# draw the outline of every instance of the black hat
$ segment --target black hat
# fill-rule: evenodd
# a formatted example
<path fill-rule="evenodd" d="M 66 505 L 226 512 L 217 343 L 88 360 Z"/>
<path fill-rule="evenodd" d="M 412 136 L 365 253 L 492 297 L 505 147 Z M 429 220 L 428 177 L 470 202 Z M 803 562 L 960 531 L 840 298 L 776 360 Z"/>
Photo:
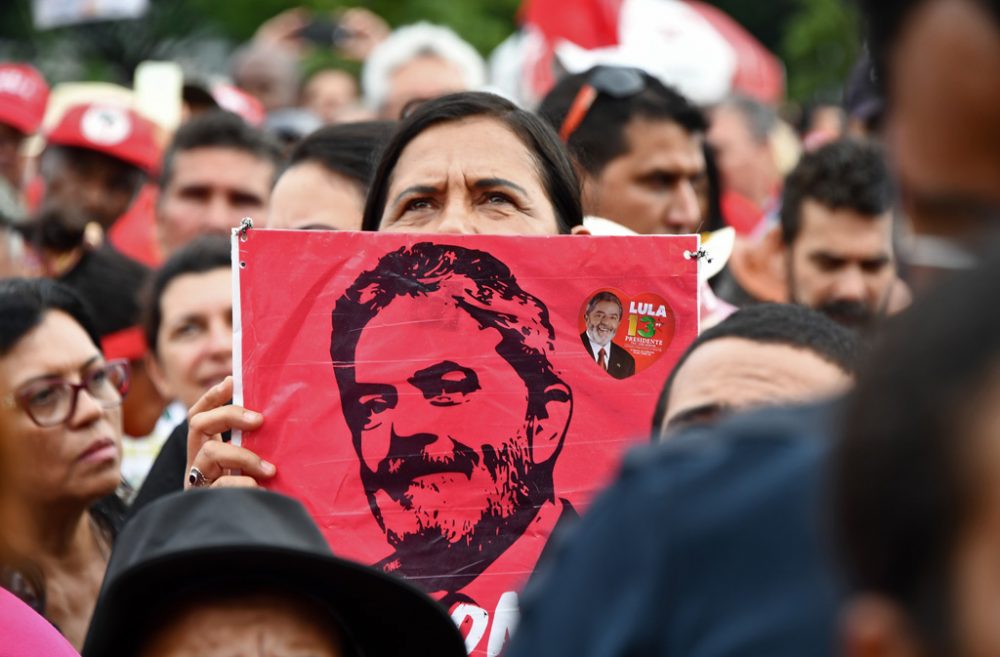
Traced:
<path fill-rule="evenodd" d="M 337 616 L 356 653 L 364 657 L 466 657 L 463 639 L 444 607 L 402 579 L 361 564 L 335 557 L 303 506 L 292 498 L 258 489 L 192 490 L 168 495 L 146 506 L 130 521 L 116 541 L 82 653 L 83 657 L 132 657 L 164 614 L 166 604 L 198 599 L 210 592 L 223 593 L 227 586 L 239 586 L 241 592 L 260 583 L 263 590 L 285 592 L 319 602 Z"/>

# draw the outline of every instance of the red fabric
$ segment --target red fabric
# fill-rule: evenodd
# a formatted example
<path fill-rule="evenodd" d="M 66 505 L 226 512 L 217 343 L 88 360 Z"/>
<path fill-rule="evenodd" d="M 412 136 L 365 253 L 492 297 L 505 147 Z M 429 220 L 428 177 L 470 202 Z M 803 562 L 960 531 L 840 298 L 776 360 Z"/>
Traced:
<path fill-rule="evenodd" d="M 105 358 L 110 360 L 122 358 L 132 361 L 138 359 L 146 353 L 147 347 L 143 330 L 138 326 L 133 326 L 101 337 L 101 345 Z"/>
<path fill-rule="evenodd" d="M 504 527 L 499 555 L 480 552 L 471 564 L 460 548 L 448 553 L 443 544 L 424 553 L 422 583 L 435 597 L 449 603 L 455 620 L 473 619 L 465 630 L 470 653 L 481 657 L 501 645 L 517 596 L 560 518 L 571 508 L 580 513 L 615 472 L 626 449 L 646 439 L 662 382 L 698 332 L 697 263 L 683 254 L 697 249 L 695 236 L 629 237 L 433 235 L 254 229 L 240 242 L 237 266 L 239 321 L 236 402 L 263 413 L 266 421 L 258 431 L 242 434 L 243 445 L 278 466 L 277 475 L 267 486 L 302 500 L 338 554 L 404 576 L 414 571 L 390 542 L 386 526 L 404 534 L 416 530 L 413 508 L 465 534 L 493 499 L 498 513 L 524 503 L 505 498 L 512 484 L 492 488 L 485 470 L 495 468 L 494 485 L 527 463 L 523 449 L 531 439 L 531 463 L 551 468 L 551 482 L 538 482 L 543 507 L 522 532 Z M 608 347 L 633 362 L 634 373 L 621 380 L 599 366 L 583 337 L 587 304 L 599 293 L 614 293 L 622 311 Z M 523 337 L 523 347 L 507 353 L 535 353 L 557 374 L 545 413 L 528 424 L 526 378 L 544 366 L 534 358 L 502 356 L 500 345 L 512 341 L 478 313 L 485 306 Z M 351 322 L 391 279 L 422 270 L 437 289 L 398 296 L 358 330 Z M 331 356 L 331 328 L 336 336 L 359 335 L 349 360 L 338 363 L 361 388 L 338 385 Z M 439 253 L 469 272 L 505 283 L 481 294 L 465 279 L 446 274 Z M 383 522 L 380 528 L 365 492 L 362 464 L 379 476 L 373 498 Z M 357 304 L 337 303 L 351 285 L 358 286 Z M 388 490 L 407 490 L 410 507 L 394 502 Z M 372 412 L 368 419 L 349 426 L 347 417 L 359 418 L 359 402 Z M 386 278 L 376 285 L 369 274 L 382 261 Z M 516 298 L 497 290 L 517 287 L 524 293 Z M 440 392 L 428 381 L 442 376 Z"/>
<path fill-rule="evenodd" d="M 0 123 L 7 124 L 28 135 L 35 133 L 43 120 L 50 90 L 44 79 L 38 71 L 29 65 L 24 64 L 4 63 L 0 65 Z"/>
<path fill-rule="evenodd" d="M 79 657 L 78 653 L 60 633 L 46 620 L 8 591 L 0 587 L 0 643 L 0 657 L 24 657 L 33 656 L 56 657 Z"/>
<path fill-rule="evenodd" d="M 721 199 L 721 210 L 726 224 L 734 228 L 740 236 L 751 235 L 763 217 L 763 211 L 752 202 L 743 196 L 734 192 L 725 192 Z"/>
<path fill-rule="evenodd" d="M 581 47 L 589 49 L 614 45 L 618 43 L 618 26 L 621 7 L 625 0 L 525 0 L 521 5 L 519 17 L 522 24 L 531 26 L 542 34 L 545 40 L 545 50 L 528 73 L 532 79 L 531 87 L 541 98 L 556 82 L 553 75 L 554 44 L 563 38 Z"/>
<path fill-rule="evenodd" d="M 151 268 L 157 268 L 164 261 L 159 249 L 156 233 L 155 206 L 157 197 L 157 187 L 149 182 L 141 190 L 131 206 L 112 226 L 107 235 L 108 240 L 117 250 Z"/>
<path fill-rule="evenodd" d="M 704 2 L 689 0 L 688 4 L 708 21 L 735 50 L 737 61 L 737 69 L 732 83 L 734 90 L 768 104 L 776 104 L 784 98 L 785 90 L 785 74 L 782 62 L 768 50 L 740 24 L 720 9 Z"/>

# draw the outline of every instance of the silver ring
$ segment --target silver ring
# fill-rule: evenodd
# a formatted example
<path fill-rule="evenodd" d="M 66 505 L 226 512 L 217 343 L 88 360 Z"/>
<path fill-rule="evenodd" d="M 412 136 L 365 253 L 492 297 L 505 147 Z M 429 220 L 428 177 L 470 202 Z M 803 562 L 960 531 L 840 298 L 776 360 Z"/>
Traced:
<path fill-rule="evenodd" d="M 193 487 L 205 487 L 210 485 L 211 483 L 197 467 L 193 466 L 190 469 L 188 476 L 188 483 Z"/>

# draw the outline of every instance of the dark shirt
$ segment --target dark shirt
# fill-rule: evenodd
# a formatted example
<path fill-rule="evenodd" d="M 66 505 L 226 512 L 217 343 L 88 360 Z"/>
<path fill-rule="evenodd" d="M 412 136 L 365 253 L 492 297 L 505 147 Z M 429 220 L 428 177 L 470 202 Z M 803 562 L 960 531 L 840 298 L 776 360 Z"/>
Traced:
<path fill-rule="evenodd" d="M 834 654 L 837 617 L 842 591 L 833 564 L 823 521 L 824 498 L 823 469 L 829 449 L 829 426 L 834 407 L 827 405 L 787 409 L 772 409 L 737 417 L 714 427 L 692 429 L 658 445 L 638 449 L 629 455 L 616 482 L 596 500 L 574 531 L 557 544 L 550 567 L 538 570 L 522 598 L 522 616 L 506 657 L 613 657 L 662 655 L 692 657 L 828 657 Z"/>
<path fill-rule="evenodd" d="M 188 423 L 186 419 L 175 428 L 163 445 L 144 481 L 129 510 L 128 518 L 134 516 L 137 511 L 149 503 L 167 494 L 178 491 L 183 490 L 186 473 L 187 455 L 187 443 Z"/>

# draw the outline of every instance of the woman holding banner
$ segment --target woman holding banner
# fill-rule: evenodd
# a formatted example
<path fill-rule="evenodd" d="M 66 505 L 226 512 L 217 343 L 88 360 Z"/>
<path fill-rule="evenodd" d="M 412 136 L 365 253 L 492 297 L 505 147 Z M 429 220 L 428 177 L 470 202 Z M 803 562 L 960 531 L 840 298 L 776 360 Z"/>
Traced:
<path fill-rule="evenodd" d="M 128 364 L 123 361 L 105 361 L 95 329 L 81 301 L 70 289 L 46 279 L 11 279 L 0 282 L 0 450 L 5 458 L 3 508 L 3 584 L 46 616 L 78 650 L 83 642 L 124 508 L 114 494 L 119 484 L 122 446 L 122 399 L 128 384 Z"/>

